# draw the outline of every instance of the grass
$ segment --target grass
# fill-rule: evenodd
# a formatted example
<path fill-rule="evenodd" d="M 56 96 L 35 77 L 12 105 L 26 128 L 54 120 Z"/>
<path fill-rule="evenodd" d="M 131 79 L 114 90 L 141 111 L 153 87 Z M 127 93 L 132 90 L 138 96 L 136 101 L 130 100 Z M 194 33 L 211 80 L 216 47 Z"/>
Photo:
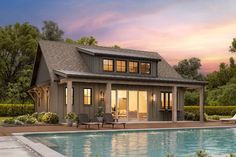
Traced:
<path fill-rule="evenodd" d="M 225 116 L 215 115 L 211 115 L 209 116 L 208 114 L 207 119 L 212 120 L 218 120 L 222 118 L 231 118 L 233 116 Z"/>

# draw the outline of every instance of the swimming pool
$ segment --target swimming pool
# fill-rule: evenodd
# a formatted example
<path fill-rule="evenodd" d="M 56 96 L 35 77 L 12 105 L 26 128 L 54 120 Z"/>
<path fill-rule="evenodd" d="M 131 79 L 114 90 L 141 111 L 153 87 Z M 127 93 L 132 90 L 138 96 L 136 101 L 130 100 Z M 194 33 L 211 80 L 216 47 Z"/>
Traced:
<path fill-rule="evenodd" d="M 48 134 L 38 134 L 26 135 L 26 137 L 36 142 L 40 142 L 47 145 L 54 150 L 64 155 L 71 157 L 83 156 L 88 157 L 88 156 L 101 157 L 136 156 L 144 157 L 145 156 L 152 157 L 156 156 L 160 157 L 165 156 L 168 154 L 173 154 L 179 157 L 189 155 L 194 155 L 196 151 L 201 150 L 206 150 L 209 154 L 214 155 L 219 155 L 223 154 L 236 153 L 236 128 L 226 128 L 222 129 L 191 129 L 169 130 L 159 130 L 137 131 L 102 132 L 72 133 Z"/>

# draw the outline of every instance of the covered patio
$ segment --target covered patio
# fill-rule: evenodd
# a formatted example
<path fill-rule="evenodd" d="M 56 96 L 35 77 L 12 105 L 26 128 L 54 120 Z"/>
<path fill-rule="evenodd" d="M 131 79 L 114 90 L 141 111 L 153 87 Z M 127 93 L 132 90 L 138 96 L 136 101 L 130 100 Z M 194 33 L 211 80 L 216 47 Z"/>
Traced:
<path fill-rule="evenodd" d="M 99 92 L 98 99 L 103 101 L 106 113 L 111 113 L 112 109 L 112 92 L 115 87 L 124 86 L 131 86 L 151 88 L 150 90 L 147 90 L 148 95 L 147 99 L 148 103 L 149 116 L 148 121 L 159 121 L 156 119 L 150 116 L 157 117 L 157 112 L 153 113 L 150 111 L 159 110 L 161 103 L 160 88 L 166 88 L 170 89 L 172 105 L 170 109 L 168 110 L 171 114 L 171 121 L 174 123 L 178 122 L 178 114 L 180 111 L 183 115 L 184 113 L 183 109 L 184 105 L 184 94 L 187 89 L 193 89 L 199 91 L 199 108 L 200 122 L 204 122 L 204 90 L 206 82 L 193 81 L 185 80 L 163 79 L 159 78 L 147 79 L 143 78 L 141 82 L 139 77 L 138 82 L 135 77 L 129 77 L 127 78 L 123 76 L 95 75 L 84 73 L 78 73 L 67 71 L 55 71 L 55 73 L 61 77 L 59 81 L 59 85 L 65 85 L 67 89 L 67 93 L 66 100 L 67 104 L 66 109 L 66 113 L 73 112 L 73 88 L 74 84 L 80 83 L 95 84 L 99 84 L 104 86 L 105 88 L 100 89 Z M 182 117 L 181 121 L 185 120 Z"/>

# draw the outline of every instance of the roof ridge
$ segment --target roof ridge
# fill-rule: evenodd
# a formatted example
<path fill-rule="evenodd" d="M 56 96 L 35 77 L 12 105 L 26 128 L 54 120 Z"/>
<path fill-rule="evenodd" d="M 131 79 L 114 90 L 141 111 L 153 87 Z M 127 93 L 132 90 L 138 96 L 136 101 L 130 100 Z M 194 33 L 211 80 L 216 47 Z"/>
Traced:
<path fill-rule="evenodd" d="M 152 53 L 157 55 L 160 56 L 159 52 L 155 51 L 140 50 L 127 48 L 117 48 L 105 46 L 95 45 L 84 45 L 76 43 L 68 43 L 64 41 L 58 41 L 42 40 L 37 41 L 40 43 L 41 42 L 51 42 L 63 44 L 68 45 L 72 45 L 81 47 L 86 48 L 93 48 L 97 49 L 95 48 L 99 49 L 99 48 L 112 50 L 113 51 L 120 51 L 118 50 L 131 51 L 140 52 L 144 53 L 142 52 L 148 53 Z"/>

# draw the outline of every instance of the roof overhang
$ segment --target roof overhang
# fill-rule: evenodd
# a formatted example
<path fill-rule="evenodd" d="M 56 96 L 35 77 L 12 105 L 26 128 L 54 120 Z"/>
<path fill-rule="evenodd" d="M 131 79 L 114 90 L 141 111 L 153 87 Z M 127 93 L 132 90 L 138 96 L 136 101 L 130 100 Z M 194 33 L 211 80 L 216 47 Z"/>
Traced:
<path fill-rule="evenodd" d="M 102 74 L 98 74 L 82 72 L 69 71 L 63 70 L 54 70 L 54 72 L 55 74 L 65 78 L 73 78 L 92 79 L 99 79 L 104 80 L 104 79 L 109 80 L 113 80 L 132 81 L 143 82 L 147 82 L 169 83 L 184 84 L 199 85 L 205 85 L 209 83 L 206 81 L 200 81 L 184 79 L 170 78 L 149 77 L 142 76 L 128 76 L 120 75 Z"/>

